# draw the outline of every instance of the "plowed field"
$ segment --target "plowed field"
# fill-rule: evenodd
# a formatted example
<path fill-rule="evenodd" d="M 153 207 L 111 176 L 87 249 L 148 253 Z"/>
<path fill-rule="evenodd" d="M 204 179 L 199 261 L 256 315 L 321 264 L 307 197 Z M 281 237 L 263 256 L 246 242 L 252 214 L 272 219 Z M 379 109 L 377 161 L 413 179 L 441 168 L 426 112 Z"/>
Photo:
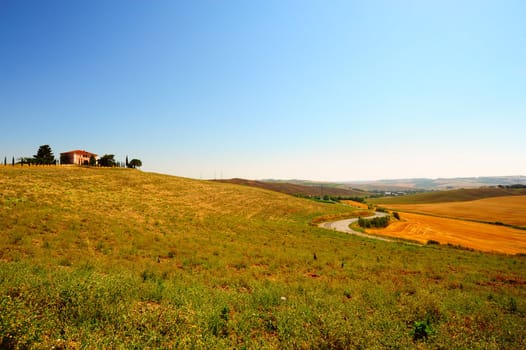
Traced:
<path fill-rule="evenodd" d="M 491 222 L 499 222 L 519 226 L 526 226 L 526 196 L 506 196 L 504 197 L 496 197 L 472 201 L 460 202 L 453 202 L 426 204 L 392 204 L 391 207 L 401 211 L 410 211 L 435 215 L 445 216 L 466 219 L 470 219 Z"/>
<path fill-rule="evenodd" d="M 487 224 L 435 217 L 409 213 L 401 213 L 401 221 L 391 223 L 386 229 L 368 229 L 367 232 L 377 234 L 414 240 L 425 243 L 429 240 L 434 240 L 444 244 L 448 244 L 459 245 L 477 250 L 491 252 L 497 252 L 511 254 L 526 253 L 526 231 L 519 230 L 511 228 Z"/>

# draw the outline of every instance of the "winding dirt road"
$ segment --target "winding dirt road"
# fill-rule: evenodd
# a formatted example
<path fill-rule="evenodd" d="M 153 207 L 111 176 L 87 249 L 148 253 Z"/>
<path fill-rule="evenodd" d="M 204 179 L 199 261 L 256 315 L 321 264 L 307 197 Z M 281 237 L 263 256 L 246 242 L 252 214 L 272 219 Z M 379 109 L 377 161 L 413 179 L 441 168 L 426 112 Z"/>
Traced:
<path fill-rule="evenodd" d="M 341 232 L 357 235 L 363 237 L 390 242 L 394 241 L 391 239 L 381 237 L 367 234 L 353 230 L 348 226 L 351 224 L 358 221 L 360 218 L 353 218 L 349 219 L 334 221 L 320 223 L 318 226 L 325 229 L 335 230 Z M 371 219 L 377 217 L 381 217 L 389 215 L 382 212 L 376 212 L 374 216 L 364 217 L 364 219 Z"/>

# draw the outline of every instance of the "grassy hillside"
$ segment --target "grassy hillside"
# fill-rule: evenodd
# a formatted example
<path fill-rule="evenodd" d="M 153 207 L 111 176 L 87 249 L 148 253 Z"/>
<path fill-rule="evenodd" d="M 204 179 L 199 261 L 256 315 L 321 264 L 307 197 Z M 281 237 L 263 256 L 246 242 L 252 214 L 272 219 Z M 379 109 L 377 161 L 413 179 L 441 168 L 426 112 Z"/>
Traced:
<path fill-rule="evenodd" d="M 323 215 L 341 215 L 352 209 L 342 205 L 326 205 L 255 188 L 180 178 L 119 169 L 45 168 L 0 168 L 0 348 L 259 348 L 522 348 L 526 342 L 526 274 L 526 257 L 483 254 L 439 246 L 420 247 L 365 239 L 320 229 L 309 224 L 313 218 Z"/>
<path fill-rule="evenodd" d="M 261 188 L 292 195 L 315 196 L 325 195 L 334 196 L 364 197 L 370 194 L 368 192 L 354 189 L 348 189 L 332 186 L 318 184 L 314 185 L 307 185 L 285 182 L 279 182 L 275 181 L 273 182 L 249 180 L 234 178 L 236 179 L 219 180 L 215 180 L 220 182 L 237 184 Z"/>
<path fill-rule="evenodd" d="M 526 195 L 526 189 L 516 189 L 493 187 L 481 187 L 483 188 L 469 189 L 463 189 L 444 191 L 428 192 L 411 195 L 395 197 L 390 197 L 374 198 L 368 199 L 368 202 L 378 204 L 419 204 L 430 203 L 453 202 L 469 201 L 486 198 L 516 195 Z"/>
<path fill-rule="evenodd" d="M 3 203 L 2 218 L 4 235 L 12 242 L 17 242 L 15 248 L 3 249 L 0 258 L 8 260 L 20 260 L 28 257 L 47 260 L 50 254 L 58 258 L 70 259 L 85 258 L 87 253 L 104 262 L 107 255 L 111 256 L 111 263 L 118 259 L 120 263 L 154 260 L 159 256 L 175 255 L 183 262 L 198 255 L 207 255 L 219 250 L 237 250 L 239 242 L 231 243 L 234 239 L 244 239 L 248 245 L 263 245 L 269 239 L 291 240 L 291 236 L 286 234 L 288 225 L 307 225 L 313 217 L 351 211 L 348 207 L 315 203 L 267 191 L 232 185 L 228 185 L 118 169 L 51 168 L 45 169 L 29 168 L 13 170 L 8 166 L 1 174 L 0 183 Z M 260 227 L 280 227 L 279 234 L 262 237 L 258 234 Z M 207 260 L 220 259 L 207 256 Z"/>

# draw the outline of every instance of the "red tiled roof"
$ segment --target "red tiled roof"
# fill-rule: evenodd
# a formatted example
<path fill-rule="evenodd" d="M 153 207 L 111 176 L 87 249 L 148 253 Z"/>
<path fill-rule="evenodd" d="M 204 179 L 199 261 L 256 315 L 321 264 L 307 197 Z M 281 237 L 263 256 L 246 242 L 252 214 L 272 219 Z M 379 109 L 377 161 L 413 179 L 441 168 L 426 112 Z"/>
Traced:
<path fill-rule="evenodd" d="M 92 156 L 97 156 L 97 154 L 91 153 L 84 150 L 72 150 L 74 151 L 65 152 L 61 153 L 61 155 L 68 154 L 80 154 L 85 156 L 89 156 L 94 155 Z"/>

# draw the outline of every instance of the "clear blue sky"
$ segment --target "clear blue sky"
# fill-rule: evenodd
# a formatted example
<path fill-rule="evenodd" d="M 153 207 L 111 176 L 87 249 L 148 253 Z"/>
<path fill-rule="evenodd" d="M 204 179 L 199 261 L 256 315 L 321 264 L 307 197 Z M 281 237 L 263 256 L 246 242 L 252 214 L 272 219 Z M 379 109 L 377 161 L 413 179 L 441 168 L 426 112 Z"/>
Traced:
<path fill-rule="evenodd" d="M 313 1 L 261 0 L 215 1 L 0 0 L 0 157 L 32 156 L 41 144 L 49 144 L 56 154 L 78 148 L 100 154 L 111 153 L 123 161 L 126 155 L 143 160 L 145 170 L 197 178 L 229 177 L 331 180 L 356 180 L 413 177 L 442 177 L 526 174 L 526 1 L 485 0 Z"/>

